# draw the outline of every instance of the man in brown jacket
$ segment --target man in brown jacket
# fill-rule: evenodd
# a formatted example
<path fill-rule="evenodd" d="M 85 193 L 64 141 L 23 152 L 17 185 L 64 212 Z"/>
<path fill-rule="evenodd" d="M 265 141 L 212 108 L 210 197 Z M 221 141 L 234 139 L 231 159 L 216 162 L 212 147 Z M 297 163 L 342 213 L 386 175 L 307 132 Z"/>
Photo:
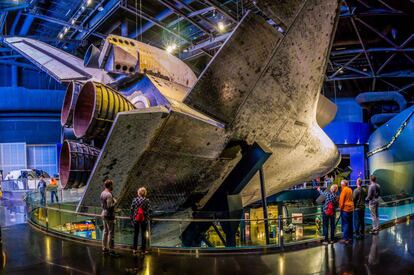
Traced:
<path fill-rule="evenodd" d="M 352 243 L 353 233 L 353 210 L 354 212 L 353 194 L 352 190 L 348 185 L 348 180 L 341 180 L 341 191 L 339 201 L 339 205 L 341 216 L 343 239 L 341 242 L 347 244 Z"/>

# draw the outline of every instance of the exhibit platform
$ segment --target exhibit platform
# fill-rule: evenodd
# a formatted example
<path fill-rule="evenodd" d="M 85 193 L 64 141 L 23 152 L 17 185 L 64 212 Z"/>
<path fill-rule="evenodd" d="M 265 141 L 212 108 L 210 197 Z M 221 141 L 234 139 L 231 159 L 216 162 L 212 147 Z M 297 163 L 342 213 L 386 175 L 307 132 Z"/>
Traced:
<path fill-rule="evenodd" d="M 269 205 L 267 209 L 270 217 L 264 220 L 262 209 L 245 209 L 243 214 L 235 218 L 222 218 L 216 213 L 175 212 L 171 213 L 154 213 L 146 233 L 147 245 L 153 252 L 161 253 L 199 254 L 219 254 L 270 253 L 280 251 L 284 251 L 319 245 L 322 238 L 321 206 L 282 207 L 280 213 L 277 206 Z M 30 225 L 47 234 L 98 246 L 102 237 L 102 221 L 100 217 L 101 209 L 96 207 L 83 207 L 77 212 L 78 198 L 83 194 L 77 190 L 61 190 L 59 203 L 52 203 L 48 193 L 46 204 L 40 203 L 40 195 L 36 192 L 29 193 L 27 197 L 27 220 Z M 384 201 L 380 204 L 379 213 L 381 226 L 387 227 L 399 222 L 404 222 L 414 214 L 414 197 L 396 198 L 383 197 Z M 132 244 L 133 230 L 129 216 L 129 209 L 118 209 L 115 225 L 115 244 L 118 249 L 129 250 Z M 369 231 L 371 221 L 368 208 L 366 209 L 365 222 Z M 337 238 L 341 233 L 341 223 L 339 221 L 336 227 Z M 205 233 L 197 235 L 197 228 L 203 228 Z M 338 211 L 336 220 L 340 220 Z M 227 228 L 233 228 L 232 233 Z"/>
<path fill-rule="evenodd" d="M 364 240 L 355 241 L 352 245 L 345 246 L 339 243 L 327 246 L 318 246 L 306 249 L 281 253 L 233 255 L 178 255 L 151 253 L 143 257 L 133 257 L 129 252 L 121 252 L 121 256 L 117 258 L 102 255 L 98 246 L 66 240 L 50 236 L 26 224 L 19 224 L 3 228 L 2 263 L 0 273 L 5 274 L 148 274 L 210 274 L 338 274 L 414 274 L 414 254 L 412 250 L 414 246 L 414 223 L 408 219 L 405 223 L 398 224 L 383 230 L 376 236 L 367 235 Z"/>

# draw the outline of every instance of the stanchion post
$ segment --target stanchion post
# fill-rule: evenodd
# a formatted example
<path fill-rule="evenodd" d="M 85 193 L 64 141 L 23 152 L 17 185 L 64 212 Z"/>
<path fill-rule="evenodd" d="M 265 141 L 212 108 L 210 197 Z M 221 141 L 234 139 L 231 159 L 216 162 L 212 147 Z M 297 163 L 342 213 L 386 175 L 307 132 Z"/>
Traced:
<path fill-rule="evenodd" d="M 263 168 L 260 168 L 259 172 L 260 176 L 261 197 L 262 201 L 263 214 L 265 230 L 265 236 L 266 244 L 267 246 L 270 242 L 269 237 L 269 225 L 268 220 L 267 205 L 266 196 L 265 185 Z"/>
<path fill-rule="evenodd" d="M 394 206 L 394 211 L 395 223 L 396 223 L 398 218 L 397 215 L 397 204 L 395 201 Z"/>
<path fill-rule="evenodd" d="M 283 225 L 283 215 L 279 215 L 278 217 L 278 221 L 279 237 L 279 245 L 283 250 L 284 246 L 284 239 L 283 234 L 284 236 Z"/>

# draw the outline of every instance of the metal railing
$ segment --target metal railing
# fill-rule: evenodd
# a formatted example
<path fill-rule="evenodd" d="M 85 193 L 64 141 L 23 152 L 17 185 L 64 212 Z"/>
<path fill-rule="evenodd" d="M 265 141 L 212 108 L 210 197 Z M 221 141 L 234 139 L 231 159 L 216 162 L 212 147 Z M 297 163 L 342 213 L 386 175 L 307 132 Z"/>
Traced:
<path fill-rule="evenodd" d="M 320 207 L 315 207 L 315 213 L 305 213 L 310 209 L 302 208 L 293 209 L 288 217 L 280 215 L 266 219 L 261 218 L 241 219 L 197 218 L 192 218 L 190 212 L 175 213 L 168 217 L 153 217 L 150 222 L 146 233 L 148 242 L 152 249 L 189 249 L 226 250 L 231 249 L 272 247 L 279 248 L 300 243 L 317 241 L 322 239 L 322 219 Z M 102 236 L 102 222 L 99 207 L 87 207 L 83 213 L 76 212 L 76 201 L 62 201 L 58 204 L 53 204 L 49 201 L 45 204 L 40 204 L 38 192 L 29 192 L 27 200 L 29 213 L 28 218 L 30 222 L 57 234 L 94 241 L 100 241 Z M 380 203 L 379 214 L 381 224 L 414 214 L 414 197 L 409 197 L 401 199 Z M 122 246 L 132 246 L 134 228 L 128 216 L 117 215 L 115 226 L 115 244 Z M 202 241 L 189 243 L 184 241 L 188 229 L 191 224 L 204 228 Z M 236 226 L 233 242 L 229 245 L 226 235 L 229 225 Z M 371 223 L 368 209 L 366 209 L 365 220 L 368 229 Z M 268 225 L 269 238 L 266 242 L 265 229 L 266 223 Z M 341 228 L 337 222 L 336 234 L 340 234 Z M 67 190 L 63 190 L 62 197 L 63 199 Z M 339 212 L 337 212 L 337 219 L 339 219 Z M 120 211 L 127 214 L 126 210 Z"/>
<path fill-rule="evenodd" d="M 18 179 L 4 180 L 0 180 L 0 184 L 2 189 L 2 191 L 7 191 L 11 192 L 16 191 L 32 191 L 37 189 L 37 185 L 39 181 L 39 177 L 34 179 Z M 58 181 L 58 185 L 60 186 L 60 184 Z M 48 180 L 45 181 L 48 183 Z"/>

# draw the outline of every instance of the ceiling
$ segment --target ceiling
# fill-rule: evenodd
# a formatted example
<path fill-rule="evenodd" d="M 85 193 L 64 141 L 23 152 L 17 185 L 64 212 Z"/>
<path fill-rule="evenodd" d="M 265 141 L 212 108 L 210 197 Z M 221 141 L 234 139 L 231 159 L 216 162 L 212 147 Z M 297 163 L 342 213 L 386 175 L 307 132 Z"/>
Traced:
<path fill-rule="evenodd" d="M 3 0 L 0 4 L 0 35 L 5 36 L 18 35 L 32 37 L 46 42 L 82 57 L 89 44 L 93 43 L 98 46 L 106 35 L 113 33 L 140 40 L 164 49 L 168 48 L 190 65 L 196 73 L 200 73 L 231 31 L 248 9 L 260 13 L 252 0 L 70 0 Z M 413 103 L 414 87 L 414 26 L 413 22 L 414 10 L 414 0 L 401 1 L 383 0 L 342 0 L 341 14 L 332 48 L 322 93 L 332 98 L 343 97 L 354 97 L 361 92 L 370 91 L 398 91 L 404 95 L 409 102 Z M 25 59 L 5 48 L 0 48 L 0 64 L 24 67 Z M 272 22 L 277 29 L 277 22 Z"/>

